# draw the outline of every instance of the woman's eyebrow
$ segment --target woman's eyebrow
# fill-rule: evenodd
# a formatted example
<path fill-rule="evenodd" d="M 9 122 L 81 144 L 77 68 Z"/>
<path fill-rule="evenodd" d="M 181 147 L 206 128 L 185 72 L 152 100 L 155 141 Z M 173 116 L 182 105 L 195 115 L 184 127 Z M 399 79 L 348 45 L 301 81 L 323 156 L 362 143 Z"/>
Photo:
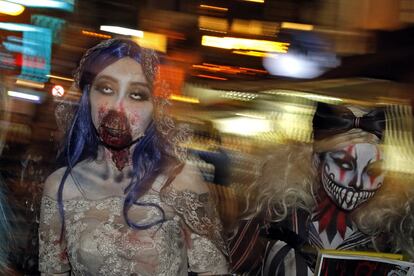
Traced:
<path fill-rule="evenodd" d="M 117 79 L 114 78 L 110 76 L 106 75 L 101 75 L 103 76 L 100 76 L 96 79 L 99 80 L 108 80 L 116 83 L 118 82 Z"/>
<path fill-rule="evenodd" d="M 139 86 L 143 87 L 150 88 L 149 84 L 145 82 L 132 82 L 131 81 L 130 86 Z"/>

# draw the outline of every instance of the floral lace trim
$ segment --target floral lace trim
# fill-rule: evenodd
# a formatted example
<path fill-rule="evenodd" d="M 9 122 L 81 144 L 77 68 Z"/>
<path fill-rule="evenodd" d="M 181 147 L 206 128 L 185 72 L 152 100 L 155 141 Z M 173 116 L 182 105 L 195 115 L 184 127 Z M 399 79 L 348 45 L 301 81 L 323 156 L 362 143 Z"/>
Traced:
<path fill-rule="evenodd" d="M 214 274 L 224 274 L 228 273 L 228 266 L 226 261 L 219 249 L 207 239 L 193 234 L 191 236 L 193 242 L 193 246 L 188 252 L 188 256 L 190 264 L 190 270 L 194 272 L 210 272 Z"/>
<path fill-rule="evenodd" d="M 92 239 L 100 255 L 104 260 L 99 268 L 99 275 L 157 275 L 162 276 L 175 275 L 180 269 L 187 267 L 182 265 L 183 257 L 182 253 L 178 255 L 176 250 L 185 248 L 180 227 L 180 219 L 177 214 L 172 220 L 166 221 L 161 227 L 149 232 L 153 232 L 148 237 L 156 235 L 155 239 L 140 243 L 130 242 L 135 231 L 124 224 L 115 222 L 115 217 L 119 218 L 122 214 L 123 202 L 123 197 L 110 197 L 100 200 L 72 199 L 64 201 L 65 212 L 71 212 L 66 215 L 66 229 L 67 253 L 59 242 L 59 231 L 48 227 L 40 232 L 40 244 L 41 248 L 40 255 L 40 267 L 42 271 L 62 272 L 72 270 L 72 275 L 83 275 L 89 270 L 82 262 L 79 253 L 79 242 L 87 229 L 87 224 L 82 220 L 87 212 L 94 208 L 109 215 L 108 221 L 102 221 L 98 227 L 94 229 Z M 59 217 L 57 210 L 57 201 L 46 196 L 42 198 L 43 210 L 43 224 L 53 227 Z M 134 273 L 139 270 L 139 262 L 140 256 L 145 250 L 158 252 L 159 260 L 152 272 L 143 272 L 138 274 Z M 142 198 L 147 202 L 160 203 L 160 198 L 156 195 L 146 195 Z M 154 210 L 150 209 L 146 212 L 151 217 L 155 216 Z M 71 261 L 71 267 L 69 267 L 68 254 Z M 64 255 L 66 259 L 61 259 Z"/>
<path fill-rule="evenodd" d="M 39 234 L 39 267 L 40 271 L 45 272 L 65 272 L 70 270 L 69 262 L 68 260 L 66 251 L 62 251 L 61 247 L 59 243 L 59 237 L 53 231 L 52 229 L 47 232 L 42 230 Z"/>
<path fill-rule="evenodd" d="M 162 191 L 162 198 L 164 202 L 172 207 L 181 217 L 189 228 L 196 233 L 209 239 L 219 248 L 224 255 L 228 256 L 227 246 L 222 236 L 223 230 L 218 214 L 211 197 L 209 193 L 205 193 L 199 194 L 189 190 L 178 191 L 171 186 L 169 186 Z"/>
<path fill-rule="evenodd" d="M 72 275 L 82 275 L 89 269 L 82 262 L 79 253 L 79 242 L 82 236 L 87 229 L 87 224 L 82 220 L 91 208 L 101 211 L 109 215 L 108 221 L 102 221 L 99 227 L 94 230 L 91 242 L 95 243 L 99 253 L 104 259 L 98 273 L 105 275 L 128 275 L 138 270 L 140 265 L 139 260 L 143 251 L 154 249 L 158 256 L 159 260 L 150 275 L 160 275 L 185 274 L 186 266 L 182 265 L 183 257 L 185 260 L 185 251 L 177 250 L 186 248 L 181 229 L 183 219 L 190 229 L 195 232 L 191 234 L 192 243 L 187 252 L 191 269 L 198 272 L 211 272 L 220 273 L 228 267 L 223 254 L 227 255 L 227 249 L 221 234 L 222 228 L 215 209 L 208 194 L 200 194 L 190 191 L 177 191 L 169 187 L 164 203 L 175 209 L 176 214 L 172 219 L 163 223 L 162 227 L 155 230 L 151 246 L 148 240 L 145 244 L 131 243 L 131 230 L 126 225 L 115 222 L 114 218 L 122 216 L 123 201 L 121 197 L 111 197 L 99 200 L 73 199 L 64 201 L 65 212 L 69 212 L 66 216 L 66 227 L 67 253 L 63 245 L 55 243 L 59 238 L 59 227 L 53 231 L 46 226 L 46 229 L 40 231 L 41 239 L 40 266 L 43 271 L 52 270 L 59 272 L 69 271 L 68 255 L 70 255 Z M 42 202 L 43 213 L 42 224 L 53 226 L 58 221 L 57 202 L 51 198 L 43 197 Z M 160 202 L 160 196 L 150 194 L 143 197 L 147 202 Z M 60 258 L 66 255 L 66 259 Z"/>

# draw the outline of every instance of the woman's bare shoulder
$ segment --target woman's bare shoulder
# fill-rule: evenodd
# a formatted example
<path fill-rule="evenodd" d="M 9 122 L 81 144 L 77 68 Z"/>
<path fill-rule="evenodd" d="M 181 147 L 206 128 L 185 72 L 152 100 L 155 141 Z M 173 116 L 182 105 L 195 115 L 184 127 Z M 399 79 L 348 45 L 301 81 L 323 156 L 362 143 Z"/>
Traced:
<path fill-rule="evenodd" d="M 58 188 L 61 181 L 66 170 L 66 166 L 55 171 L 47 177 L 43 187 L 43 195 L 49 197 L 56 200 L 57 196 Z"/>
<path fill-rule="evenodd" d="M 200 171 L 197 166 L 187 162 L 184 165 L 180 173 L 176 177 L 172 183 L 173 188 L 179 191 L 187 190 L 188 191 L 194 192 L 199 194 L 209 192 L 208 186 L 204 181 Z"/>
<path fill-rule="evenodd" d="M 63 167 L 53 172 L 53 173 L 48 176 L 44 184 L 43 191 L 43 196 L 47 196 L 57 201 L 57 198 L 59 187 L 67 169 L 67 167 Z M 66 177 L 63 193 L 63 200 L 69 199 L 81 196 L 81 195 L 75 184 L 75 183 L 71 174 Z M 76 170 L 76 167 L 73 169 Z"/>

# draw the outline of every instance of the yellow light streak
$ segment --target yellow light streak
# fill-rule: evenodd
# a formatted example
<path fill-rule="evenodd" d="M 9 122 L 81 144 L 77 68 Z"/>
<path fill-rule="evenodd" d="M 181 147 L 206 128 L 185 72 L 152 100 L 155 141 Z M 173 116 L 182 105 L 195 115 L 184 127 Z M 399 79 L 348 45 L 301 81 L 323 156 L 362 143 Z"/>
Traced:
<path fill-rule="evenodd" d="M 230 37 L 223 37 L 211 36 L 203 35 L 201 44 L 204 46 L 214 47 L 226 49 L 245 50 L 253 50 L 257 51 L 268 52 L 287 53 L 290 43 L 279 42 L 264 40 L 260 40 L 240 38 Z"/>
<path fill-rule="evenodd" d="M 19 4 L 13 3 L 6 1 L 0 1 L 0 13 L 9 15 L 13 16 L 17 16 L 21 14 L 25 9 L 25 7 Z"/>
<path fill-rule="evenodd" d="M 198 25 L 200 30 L 213 31 L 222 33 L 226 33 L 228 29 L 228 23 L 226 19 L 219 18 L 207 16 L 199 16 L 198 19 Z"/>
<path fill-rule="evenodd" d="M 214 32 L 224 34 L 228 33 L 226 31 L 222 31 L 211 29 L 205 28 L 201 28 L 200 26 L 199 30 L 204 31 L 210 32 Z"/>
<path fill-rule="evenodd" d="M 112 38 L 112 36 L 98 33 L 94 32 L 93 32 L 82 30 L 82 34 L 89 36 L 97 37 L 101 38 L 108 39 Z"/>
<path fill-rule="evenodd" d="M 230 74 L 258 74 L 267 74 L 267 71 L 263 70 L 245 67 L 237 67 L 227 66 L 215 64 L 208 63 L 204 63 L 201 65 L 196 64 L 192 65 L 192 67 L 198 70 L 203 70 L 213 72 L 215 73 L 220 72 Z"/>
<path fill-rule="evenodd" d="M 276 34 L 279 27 L 279 24 L 275 22 L 262 21 L 256 20 L 233 19 L 232 22 L 231 27 L 231 31 L 235 33 L 243 33 L 253 35 L 273 36 Z"/>
<path fill-rule="evenodd" d="M 262 0 L 244 0 L 242 1 L 248 2 L 263 3 L 266 1 Z"/>
<path fill-rule="evenodd" d="M 172 100 L 177 101 L 189 103 L 198 103 L 196 104 L 200 103 L 199 99 L 192 97 L 178 95 L 172 94 L 169 98 Z"/>
<path fill-rule="evenodd" d="M 71 82 L 75 81 L 74 80 L 73 78 L 68 78 L 55 75 L 46 75 L 47 77 L 56 79 L 63 80 Z"/>
<path fill-rule="evenodd" d="M 235 50 L 237 51 L 232 51 L 232 53 L 236 54 L 252 56 L 259 57 L 263 57 L 267 56 L 267 53 L 263 52 L 253 51 L 239 51 Z"/>
<path fill-rule="evenodd" d="M 297 92 L 278 90 L 280 91 L 267 91 L 267 93 L 272 94 L 287 96 L 295 97 L 304 98 L 317 101 L 330 102 L 328 103 L 335 102 L 343 102 L 343 100 L 339 98 L 335 97 L 321 95 L 308 93 L 304 92 Z"/>
<path fill-rule="evenodd" d="M 155 33 L 149 32 L 143 32 L 143 33 L 142 37 L 133 37 L 132 40 L 136 41 L 141 47 L 153 49 L 160 52 L 166 53 L 167 49 L 167 36 L 162 34 Z"/>
<path fill-rule="evenodd" d="M 228 11 L 228 8 L 221 7 L 215 6 L 206 5 L 200 4 L 200 8 L 215 10 L 220 11 Z"/>
<path fill-rule="evenodd" d="M 28 87 L 37 88 L 41 89 L 44 88 L 45 84 L 43 83 L 39 83 L 31 81 L 19 79 L 17 79 L 16 82 L 16 84 Z"/>
<path fill-rule="evenodd" d="M 283 29 L 292 29 L 297 30 L 310 31 L 314 29 L 314 26 L 309 24 L 304 24 L 288 22 L 282 22 L 281 27 Z"/>

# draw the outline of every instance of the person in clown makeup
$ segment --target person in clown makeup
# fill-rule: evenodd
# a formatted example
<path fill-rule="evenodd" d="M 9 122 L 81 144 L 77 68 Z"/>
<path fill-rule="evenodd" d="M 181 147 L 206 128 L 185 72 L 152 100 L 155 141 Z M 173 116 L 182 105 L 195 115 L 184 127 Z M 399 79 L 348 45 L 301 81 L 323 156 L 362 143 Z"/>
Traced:
<path fill-rule="evenodd" d="M 316 264 L 316 256 L 319 249 L 375 251 L 406 254 L 410 259 L 414 259 L 414 239 L 407 234 L 413 232 L 414 226 L 408 210 L 409 200 L 414 194 L 414 186 L 406 182 L 396 181 L 386 175 L 383 169 L 384 156 L 380 144 L 385 126 L 385 110 L 377 108 L 369 110 L 354 106 L 336 106 L 319 102 L 313 119 L 314 139 L 313 145 L 293 143 L 277 147 L 266 157 L 262 167 L 260 176 L 247 190 L 246 211 L 234 237 L 230 243 L 231 262 L 234 272 L 250 275 L 312 275 Z M 410 231 L 401 231 L 401 224 Z"/>

